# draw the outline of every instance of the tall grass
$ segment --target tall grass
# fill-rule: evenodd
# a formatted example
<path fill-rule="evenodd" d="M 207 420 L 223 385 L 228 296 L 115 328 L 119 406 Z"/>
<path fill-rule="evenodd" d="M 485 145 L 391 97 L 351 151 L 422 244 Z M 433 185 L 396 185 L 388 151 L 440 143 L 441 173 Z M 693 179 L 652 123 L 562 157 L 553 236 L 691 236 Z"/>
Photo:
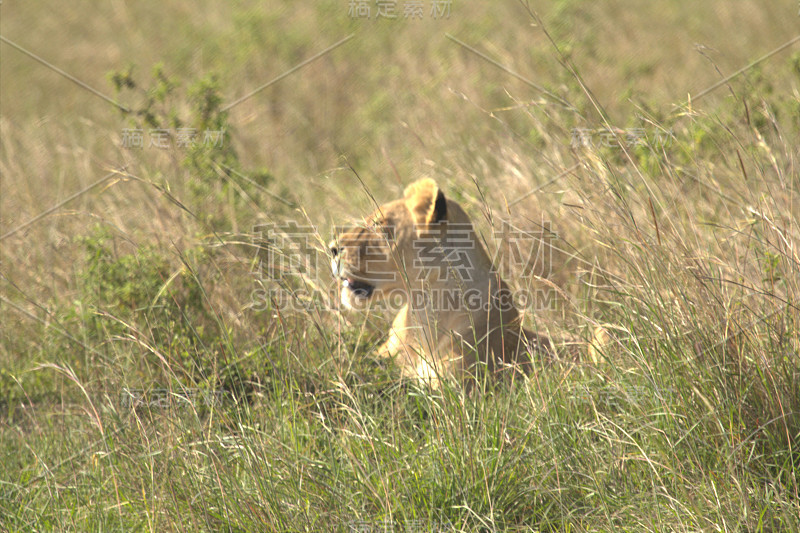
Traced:
<path fill-rule="evenodd" d="M 800 529 L 800 299 L 797 148 L 800 144 L 800 57 L 795 46 L 776 54 L 697 101 L 686 98 L 796 36 L 796 13 L 750 1 L 685 4 L 548 2 L 532 14 L 520 3 L 481 7 L 453 4 L 450 19 L 352 20 L 341 2 L 288 7 L 281 2 L 223 4 L 174 1 L 166 4 L 5 5 L 1 34 L 108 94 L 130 110 L 122 112 L 3 43 L 0 234 L 6 234 L 111 172 L 99 185 L 2 240 L 0 360 L 0 522 L 3 530 L 537 531 L 790 531 Z M 543 237 L 551 246 L 532 263 L 504 261 L 511 284 L 538 296 L 523 309 L 527 324 L 562 341 L 586 340 L 599 324 L 610 334 L 596 356 L 539 365 L 529 379 L 467 393 L 451 382 L 436 390 L 400 378 L 397 369 L 373 355 L 388 327 L 387 316 L 341 314 L 324 247 L 335 226 L 363 216 L 421 174 L 430 175 L 471 214 L 491 253 L 509 259 L 508 228 Z M 225 106 L 352 32 L 354 39 L 237 106 Z M 124 129 L 168 130 L 168 149 L 121 147 Z M 177 131 L 224 131 L 220 142 L 178 146 Z M 26 36 L 44 32 L 52 37 L 38 44 Z M 488 56 L 519 76 L 505 72 L 475 52 Z"/>

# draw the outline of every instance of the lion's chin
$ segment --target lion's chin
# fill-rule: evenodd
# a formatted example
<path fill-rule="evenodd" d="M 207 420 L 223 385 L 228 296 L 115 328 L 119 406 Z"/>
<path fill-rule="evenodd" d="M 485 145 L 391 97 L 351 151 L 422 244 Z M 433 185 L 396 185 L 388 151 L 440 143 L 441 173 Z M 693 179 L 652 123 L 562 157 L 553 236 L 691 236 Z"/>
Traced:
<path fill-rule="evenodd" d="M 354 294 L 350 289 L 343 287 L 341 291 L 341 303 L 346 309 L 353 310 L 364 310 L 368 307 L 371 300 L 370 298 Z"/>
<path fill-rule="evenodd" d="M 367 307 L 375 291 L 375 286 L 365 282 L 357 281 L 351 278 L 348 278 L 342 281 L 341 302 L 346 308 L 358 310 L 363 309 Z"/>

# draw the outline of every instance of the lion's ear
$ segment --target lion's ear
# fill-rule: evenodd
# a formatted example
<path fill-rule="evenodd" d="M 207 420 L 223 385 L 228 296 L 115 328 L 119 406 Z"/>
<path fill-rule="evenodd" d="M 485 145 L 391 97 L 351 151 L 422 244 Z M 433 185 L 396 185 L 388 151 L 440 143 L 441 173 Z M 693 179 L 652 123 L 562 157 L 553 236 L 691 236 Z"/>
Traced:
<path fill-rule="evenodd" d="M 443 193 L 439 188 L 434 180 L 429 178 L 424 178 L 411 184 L 405 189 L 404 194 L 406 204 L 412 213 L 416 224 L 423 225 L 430 225 L 447 219 L 447 205 L 445 197 Z"/>

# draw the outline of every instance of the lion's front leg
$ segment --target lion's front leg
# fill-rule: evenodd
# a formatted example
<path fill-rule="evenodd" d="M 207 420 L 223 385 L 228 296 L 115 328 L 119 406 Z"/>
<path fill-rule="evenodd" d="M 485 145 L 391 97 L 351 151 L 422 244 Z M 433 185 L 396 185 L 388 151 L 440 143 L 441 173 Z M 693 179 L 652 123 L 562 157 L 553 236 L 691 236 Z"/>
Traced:
<path fill-rule="evenodd" d="M 393 360 L 400 368 L 404 376 L 409 377 L 417 377 L 416 367 L 417 351 L 417 343 L 412 328 L 408 306 L 404 306 L 395 318 L 390 329 L 388 338 L 378 349 L 377 354 L 379 357 Z"/>

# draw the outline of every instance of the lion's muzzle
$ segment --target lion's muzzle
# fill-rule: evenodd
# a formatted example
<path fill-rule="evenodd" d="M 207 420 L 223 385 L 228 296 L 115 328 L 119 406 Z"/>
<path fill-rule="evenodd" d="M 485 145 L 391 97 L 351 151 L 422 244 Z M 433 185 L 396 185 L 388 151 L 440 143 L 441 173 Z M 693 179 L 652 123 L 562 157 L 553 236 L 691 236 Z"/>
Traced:
<path fill-rule="evenodd" d="M 376 288 L 374 284 L 359 280 L 349 274 L 343 265 L 342 248 L 334 241 L 328 246 L 332 257 L 331 262 L 331 269 L 334 277 L 341 281 L 342 287 L 342 292 L 341 297 L 344 304 L 349 307 L 353 307 L 354 302 L 360 300 L 366 300 L 372 296 Z"/>

